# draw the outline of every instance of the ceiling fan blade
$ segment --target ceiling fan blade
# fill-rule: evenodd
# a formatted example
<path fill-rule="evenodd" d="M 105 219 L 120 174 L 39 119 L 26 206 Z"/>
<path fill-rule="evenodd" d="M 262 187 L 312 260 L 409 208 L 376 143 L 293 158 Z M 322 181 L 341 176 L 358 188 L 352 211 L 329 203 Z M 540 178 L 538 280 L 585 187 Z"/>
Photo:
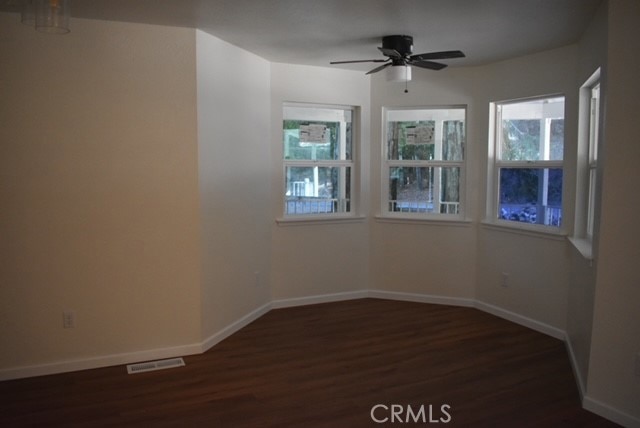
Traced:
<path fill-rule="evenodd" d="M 372 62 L 376 63 L 381 62 L 385 62 L 388 60 L 386 59 L 373 59 L 369 60 L 355 60 L 337 61 L 333 61 L 329 63 L 332 64 L 340 64 L 355 63 Z"/>
<path fill-rule="evenodd" d="M 422 68 L 434 70 L 440 70 L 446 67 L 447 67 L 447 65 L 441 63 L 429 61 L 409 61 L 408 64 Z"/>
<path fill-rule="evenodd" d="M 409 59 L 421 61 L 428 60 L 446 59 L 459 58 L 464 58 L 465 54 L 457 49 L 453 51 L 446 51 L 426 53 L 413 55 Z"/>
<path fill-rule="evenodd" d="M 366 75 L 376 73 L 393 64 L 390 62 L 375 68 L 366 73 Z"/>
<path fill-rule="evenodd" d="M 402 58 L 402 56 L 398 51 L 394 49 L 391 49 L 380 47 L 377 48 L 386 56 L 393 58 Z"/>

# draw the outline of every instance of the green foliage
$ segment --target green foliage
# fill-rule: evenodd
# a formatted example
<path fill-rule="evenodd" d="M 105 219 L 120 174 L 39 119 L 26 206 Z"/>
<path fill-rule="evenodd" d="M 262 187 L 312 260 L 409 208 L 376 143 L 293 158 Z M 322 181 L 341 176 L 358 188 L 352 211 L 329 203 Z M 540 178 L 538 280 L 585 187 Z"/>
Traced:
<path fill-rule="evenodd" d="M 503 134 L 502 137 L 502 160 L 516 161 L 539 160 L 540 146 L 540 120 L 504 120 L 502 127 Z"/>

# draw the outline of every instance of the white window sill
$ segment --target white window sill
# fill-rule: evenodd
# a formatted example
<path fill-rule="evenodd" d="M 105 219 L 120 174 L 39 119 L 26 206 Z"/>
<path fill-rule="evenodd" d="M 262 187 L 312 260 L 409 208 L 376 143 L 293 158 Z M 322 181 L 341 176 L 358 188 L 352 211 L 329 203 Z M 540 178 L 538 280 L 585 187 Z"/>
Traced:
<path fill-rule="evenodd" d="M 561 241 L 566 238 L 566 233 L 560 229 L 553 227 L 538 226 L 532 225 L 528 225 L 516 222 L 512 225 L 506 221 L 498 223 L 494 222 L 484 221 L 481 223 L 484 228 L 509 233 L 517 234 L 534 237 Z"/>
<path fill-rule="evenodd" d="M 431 217 L 427 218 L 392 216 L 383 216 L 379 215 L 375 217 L 375 221 L 381 223 L 411 224 L 428 224 L 448 226 L 459 226 L 466 227 L 472 225 L 472 221 L 458 218 L 457 217 L 452 219 Z"/>
<path fill-rule="evenodd" d="M 593 248 L 592 241 L 584 238 L 568 237 L 568 239 L 573 245 L 576 249 L 586 260 L 590 261 L 594 261 L 593 254 Z"/>
<path fill-rule="evenodd" d="M 310 215 L 306 216 L 301 216 L 276 218 L 276 223 L 280 226 L 299 226 L 312 225 L 335 224 L 339 224 L 360 223 L 365 221 L 367 217 L 361 216 L 319 216 Z"/>

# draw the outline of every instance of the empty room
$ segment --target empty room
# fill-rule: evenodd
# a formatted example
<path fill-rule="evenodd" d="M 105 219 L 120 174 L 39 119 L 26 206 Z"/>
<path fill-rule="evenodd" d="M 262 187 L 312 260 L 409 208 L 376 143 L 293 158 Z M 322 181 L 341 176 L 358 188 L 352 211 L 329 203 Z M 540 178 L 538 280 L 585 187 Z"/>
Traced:
<path fill-rule="evenodd" d="M 634 187 L 640 183 L 640 83 L 640 2 L 629 0 L 0 0 L 0 425 L 7 426 L 213 426 L 228 427 L 501 426 L 640 427 L 640 229 L 634 219 L 640 204 Z"/>

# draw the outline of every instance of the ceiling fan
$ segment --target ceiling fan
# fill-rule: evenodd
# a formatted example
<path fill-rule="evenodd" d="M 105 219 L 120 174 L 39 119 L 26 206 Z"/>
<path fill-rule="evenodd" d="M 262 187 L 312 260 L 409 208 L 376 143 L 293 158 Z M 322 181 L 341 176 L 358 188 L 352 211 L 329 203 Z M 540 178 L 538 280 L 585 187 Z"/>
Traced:
<path fill-rule="evenodd" d="M 436 70 L 440 70 L 448 66 L 445 64 L 432 61 L 434 60 L 460 58 L 465 57 L 464 53 L 458 50 L 434 52 L 412 55 L 413 49 L 413 37 L 405 35 L 391 35 L 382 38 L 382 47 L 377 47 L 388 59 L 355 60 L 339 61 L 330 62 L 330 64 L 339 64 L 369 62 L 380 63 L 385 63 L 369 71 L 365 74 L 371 74 L 376 73 L 390 66 L 414 66 L 427 69 Z"/>

